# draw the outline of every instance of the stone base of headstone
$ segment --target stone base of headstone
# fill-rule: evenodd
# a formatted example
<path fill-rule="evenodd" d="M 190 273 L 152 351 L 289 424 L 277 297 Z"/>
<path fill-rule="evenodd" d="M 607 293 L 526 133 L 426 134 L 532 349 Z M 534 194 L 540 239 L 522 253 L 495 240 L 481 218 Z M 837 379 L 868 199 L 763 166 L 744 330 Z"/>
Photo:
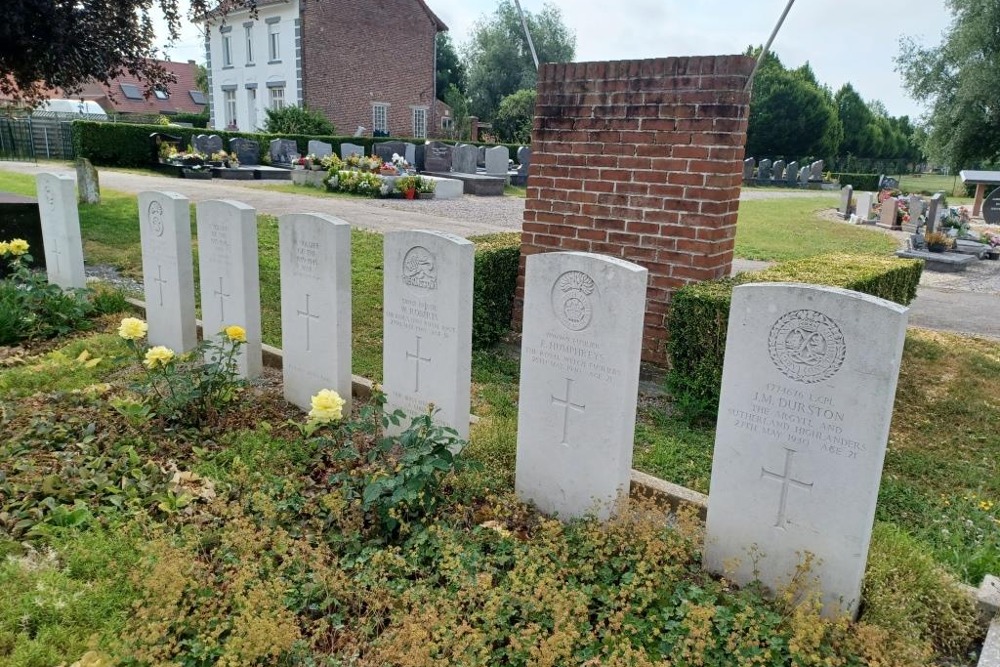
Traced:
<path fill-rule="evenodd" d="M 290 181 L 292 171 L 288 169 L 264 166 L 259 166 L 254 168 L 254 178 L 258 180 L 279 180 Z"/>
<path fill-rule="evenodd" d="M 254 170 L 245 168 L 221 168 L 212 168 L 213 178 L 217 178 L 223 180 L 254 180 Z"/>
<path fill-rule="evenodd" d="M 442 178 L 448 178 L 459 181 L 463 184 L 463 193 L 477 196 L 499 196 L 503 195 L 506 179 L 501 177 L 494 177 L 476 174 L 461 173 L 455 172 L 441 173 L 429 172 L 429 175 Z"/>
<path fill-rule="evenodd" d="M 291 171 L 291 180 L 294 185 L 311 187 L 321 189 L 325 189 L 324 179 L 328 175 L 326 171 L 300 170 Z"/>
<path fill-rule="evenodd" d="M 459 198 L 463 195 L 464 185 L 461 181 L 454 178 L 447 178 L 439 176 L 433 176 L 426 174 L 421 174 L 421 178 L 435 182 L 434 198 L 439 199 L 454 199 Z"/>

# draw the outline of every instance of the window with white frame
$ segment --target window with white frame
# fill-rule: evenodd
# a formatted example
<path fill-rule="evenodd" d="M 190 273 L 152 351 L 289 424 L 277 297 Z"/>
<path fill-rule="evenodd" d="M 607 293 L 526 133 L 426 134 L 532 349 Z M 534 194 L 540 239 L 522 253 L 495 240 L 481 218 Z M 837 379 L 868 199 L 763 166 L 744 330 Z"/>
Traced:
<path fill-rule="evenodd" d="M 427 108 L 413 108 L 412 113 L 412 129 L 414 138 L 426 138 L 427 134 Z"/>
<path fill-rule="evenodd" d="M 253 35 L 253 25 L 248 25 L 244 27 L 245 35 L 246 61 L 247 65 L 254 64 Z"/>
<path fill-rule="evenodd" d="M 224 117 L 227 127 L 234 127 L 236 123 L 237 106 L 236 105 L 236 90 L 224 90 Z"/>
<path fill-rule="evenodd" d="M 387 135 L 389 131 L 388 118 L 388 104 L 380 104 L 373 104 L 373 132 L 380 132 Z"/>
<path fill-rule="evenodd" d="M 285 89 L 282 85 L 281 87 L 273 87 L 269 88 L 270 102 L 270 108 L 273 110 L 277 110 L 282 109 L 285 105 Z"/>
<path fill-rule="evenodd" d="M 232 54 L 232 48 L 231 35 L 227 33 L 222 35 L 222 59 L 224 67 L 233 67 Z"/>
<path fill-rule="evenodd" d="M 269 61 L 280 61 L 280 23 L 269 23 L 268 29 Z"/>

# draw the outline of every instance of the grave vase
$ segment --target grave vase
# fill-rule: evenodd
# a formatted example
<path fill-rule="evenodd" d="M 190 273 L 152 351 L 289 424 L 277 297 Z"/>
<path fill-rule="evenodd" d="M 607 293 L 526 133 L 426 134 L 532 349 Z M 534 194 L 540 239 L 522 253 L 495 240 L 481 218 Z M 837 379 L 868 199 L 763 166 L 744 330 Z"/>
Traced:
<path fill-rule="evenodd" d="M 416 189 L 414 188 L 410 188 L 404 191 L 404 195 L 406 199 L 411 200 L 415 198 L 416 194 Z"/>

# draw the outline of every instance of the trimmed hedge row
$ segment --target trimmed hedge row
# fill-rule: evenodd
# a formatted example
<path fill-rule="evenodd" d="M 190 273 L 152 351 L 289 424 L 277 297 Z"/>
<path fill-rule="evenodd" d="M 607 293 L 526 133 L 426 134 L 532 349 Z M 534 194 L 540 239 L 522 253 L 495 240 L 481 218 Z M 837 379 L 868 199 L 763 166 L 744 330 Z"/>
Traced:
<path fill-rule="evenodd" d="M 72 139 L 75 157 L 86 157 L 96 166 L 137 167 L 147 167 L 151 165 L 152 151 L 149 135 L 158 132 L 180 137 L 183 147 L 192 143 L 195 136 L 201 134 L 214 134 L 220 136 L 227 147 L 229 139 L 240 137 L 258 141 L 261 161 L 268 151 L 270 140 L 277 138 L 290 139 L 296 141 L 300 154 L 306 154 L 309 140 L 318 140 L 331 144 L 335 153 L 340 154 L 341 143 L 351 143 L 364 146 L 366 154 L 372 154 L 374 144 L 386 141 L 404 141 L 420 143 L 424 140 L 403 138 L 289 135 L 276 135 L 257 133 L 233 132 L 174 126 L 74 121 L 72 125 Z M 503 144 L 507 146 L 512 158 L 516 159 L 517 145 Z M 452 145 L 460 142 L 443 141 Z"/>
<path fill-rule="evenodd" d="M 880 178 L 880 174 L 852 173 L 834 173 L 830 176 L 839 181 L 841 186 L 851 185 L 855 191 L 874 191 L 878 189 L 879 182 Z"/>
<path fill-rule="evenodd" d="M 497 343 L 510 329 L 519 264 L 521 236 L 518 232 L 479 236 L 470 238 L 475 244 L 472 343 L 474 349 L 482 349 Z"/>
<path fill-rule="evenodd" d="M 668 323 L 669 335 L 667 349 L 671 367 L 665 382 L 680 414 L 691 422 L 714 420 L 718 407 L 732 289 L 738 285 L 753 282 L 802 282 L 849 289 L 907 305 L 914 299 L 923 267 L 923 261 L 871 255 L 830 254 L 778 264 L 763 271 L 743 273 L 735 277 L 689 285 L 677 291 L 672 298 Z"/>

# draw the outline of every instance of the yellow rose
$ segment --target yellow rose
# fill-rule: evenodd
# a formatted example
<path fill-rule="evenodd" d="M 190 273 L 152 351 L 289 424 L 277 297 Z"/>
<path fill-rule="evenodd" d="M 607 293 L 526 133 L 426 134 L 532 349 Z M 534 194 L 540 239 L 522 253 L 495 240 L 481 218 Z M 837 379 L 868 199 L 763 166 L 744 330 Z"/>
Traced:
<path fill-rule="evenodd" d="M 246 343 L 247 341 L 245 329 L 237 325 L 232 325 L 225 328 L 224 332 L 230 341 L 236 343 Z"/>
<path fill-rule="evenodd" d="M 10 244 L 7 242 L 0 241 L 0 257 L 6 256 L 10 251 Z"/>
<path fill-rule="evenodd" d="M 20 256 L 26 254 L 29 249 L 29 244 L 23 239 L 13 239 L 8 245 L 10 253 L 15 256 Z"/>
<path fill-rule="evenodd" d="M 340 420 L 342 417 L 342 409 L 345 402 L 336 391 L 326 389 L 322 389 L 315 395 L 311 397 L 311 404 L 312 408 L 309 413 L 309 419 L 314 422 L 321 423 L 326 423 Z"/>
<path fill-rule="evenodd" d="M 175 357 L 175 353 L 170 349 L 164 346 L 155 346 L 146 351 L 144 363 L 148 369 L 155 369 L 159 367 L 163 367 L 170 363 Z"/>
<path fill-rule="evenodd" d="M 144 338 L 148 330 L 148 324 L 139 318 L 124 318 L 121 322 L 118 332 L 119 336 L 126 340 L 138 340 Z"/>

